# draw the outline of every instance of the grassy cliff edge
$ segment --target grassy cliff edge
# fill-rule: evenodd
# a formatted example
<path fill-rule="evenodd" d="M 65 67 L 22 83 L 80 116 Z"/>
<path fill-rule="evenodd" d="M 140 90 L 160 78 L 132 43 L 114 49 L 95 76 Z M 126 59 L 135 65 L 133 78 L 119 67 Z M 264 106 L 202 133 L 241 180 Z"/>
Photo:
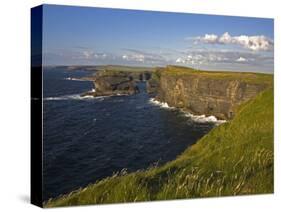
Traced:
<path fill-rule="evenodd" d="M 234 195 L 252 194 L 273 193 L 273 87 L 271 87 L 261 93 L 251 100 L 238 107 L 234 119 L 213 129 L 195 144 L 189 148 L 174 160 L 160 167 L 152 167 L 148 169 L 130 173 L 123 171 L 86 187 L 48 201 L 44 205 L 44 207 L 51 207 L 77 205 L 129 202 L 191 198 Z"/>

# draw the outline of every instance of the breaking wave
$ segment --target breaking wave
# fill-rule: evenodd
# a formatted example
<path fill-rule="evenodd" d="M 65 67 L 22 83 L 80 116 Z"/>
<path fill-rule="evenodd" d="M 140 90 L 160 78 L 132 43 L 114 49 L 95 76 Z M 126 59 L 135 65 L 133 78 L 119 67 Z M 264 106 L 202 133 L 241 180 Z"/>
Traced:
<path fill-rule="evenodd" d="M 66 77 L 68 78 L 64 78 L 65 80 L 78 81 L 88 81 L 88 80 L 76 78 Z"/>
<path fill-rule="evenodd" d="M 81 100 L 98 99 L 103 99 L 109 96 L 103 96 L 95 97 L 90 95 L 86 96 L 80 96 L 80 94 L 74 94 L 72 95 L 67 95 L 55 97 L 46 97 L 42 100 L 48 101 L 52 101 L 69 100 Z"/>
<path fill-rule="evenodd" d="M 215 117 L 215 116 L 197 115 L 196 115 L 180 110 L 185 114 L 183 115 L 191 119 L 196 122 L 201 123 L 210 123 L 221 124 L 226 122 L 226 120 L 220 120 Z M 168 105 L 168 103 L 159 101 L 154 98 L 150 98 L 149 102 L 153 104 L 161 107 L 162 108 L 171 109 L 175 109 L 175 107 L 172 107 Z"/>
<path fill-rule="evenodd" d="M 90 95 L 81 96 L 80 94 L 67 95 L 55 97 L 46 97 L 42 99 L 46 101 L 51 101 L 68 100 L 89 100 L 93 99 L 104 100 L 102 99 L 111 97 L 116 96 L 129 96 L 126 94 L 121 94 L 117 93 L 116 95 L 100 96 L 95 96 L 97 97 Z M 95 89 L 92 89 L 91 92 L 95 92 Z"/>
<path fill-rule="evenodd" d="M 168 105 L 169 104 L 165 102 L 161 102 L 157 100 L 154 98 L 150 98 L 149 101 L 151 104 L 156 105 L 162 108 L 171 109 L 175 109 L 175 107 L 172 107 Z"/>
<path fill-rule="evenodd" d="M 194 115 L 190 113 L 186 112 L 184 112 L 185 116 L 192 119 L 193 120 L 200 123 L 204 123 L 209 122 L 209 123 L 211 122 L 212 123 L 221 124 L 226 122 L 226 120 L 220 120 L 218 119 L 214 116 L 198 115 Z"/>

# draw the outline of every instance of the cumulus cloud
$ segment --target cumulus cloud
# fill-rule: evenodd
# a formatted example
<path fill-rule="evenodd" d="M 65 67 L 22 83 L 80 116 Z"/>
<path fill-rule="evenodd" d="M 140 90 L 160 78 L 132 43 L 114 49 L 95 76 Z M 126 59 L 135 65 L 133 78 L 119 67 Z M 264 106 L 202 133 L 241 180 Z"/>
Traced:
<path fill-rule="evenodd" d="M 272 50 L 274 45 L 274 42 L 269 38 L 263 35 L 250 36 L 244 35 L 236 36 L 232 36 L 227 32 L 226 32 L 220 36 L 213 34 L 206 34 L 203 36 L 196 37 L 195 41 L 197 42 L 199 41 L 200 42 L 212 44 L 232 44 L 239 45 L 247 49 L 253 50 L 254 51 L 258 51 L 262 50 L 265 51 Z"/>
<path fill-rule="evenodd" d="M 205 34 L 205 36 L 203 37 L 198 37 L 197 39 L 206 43 L 218 43 L 218 41 L 219 37 L 217 35 L 213 34 Z"/>
<path fill-rule="evenodd" d="M 274 59 L 272 55 L 257 54 L 256 52 L 252 52 L 223 50 L 194 50 L 190 51 L 182 52 L 180 56 L 175 59 L 175 63 L 181 64 L 192 65 L 199 65 L 204 64 L 202 65 L 219 64 L 235 64 L 254 65 L 261 66 L 265 65 L 272 64 Z"/>
<path fill-rule="evenodd" d="M 175 63 L 180 63 L 190 65 L 199 65 L 204 64 L 217 63 L 217 62 L 221 63 L 226 62 L 228 62 L 233 59 L 232 58 L 227 56 L 224 52 L 216 51 L 193 51 L 186 53 L 176 59 Z"/>
<path fill-rule="evenodd" d="M 235 61 L 240 62 L 246 62 L 247 60 L 247 59 L 243 57 L 240 57 Z"/>
<path fill-rule="evenodd" d="M 82 56 L 79 56 L 81 60 L 82 59 L 90 60 L 93 59 L 105 59 L 109 56 L 105 53 L 96 53 L 93 51 L 89 50 L 86 50 L 82 51 Z"/>
<path fill-rule="evenodd" d="M 123 54 L 122 59 L 127 60 L 129 59 L 129 56 L 128 55 L 124 55 Z"/>
<path fill-rule="evenodd" d="M 176 59 L 176 63 L 184 63 L 186 61 L 182 58 L 180 57 Z"/>
<path fill-rule="evenodd" d="M 144 62 L 145 58 L 145 56 L 141 54 L 124 54 L 122 57 L 122 59 L 129 61 Z"/>
<path fill-rule="evenodd" d="M 271 52 L 265 52 L 259 53 L 251 51 L 227 50 L 217 49 L 211 50 L 205 49 L 195 49 L 193 50 L 189 50 L 183 51 L 174 59 L 174 63 L 180 65 L 192 67 L 196 69 L 217 70 L 231 70 L 248 71 L 273 72 L 274 56 Z"/>
<path fill-rule="evenodd" d="M 201 64 L 205 62 L 206 62 L 207 58 L 203 55 L 196 53 L 190 53 L 186 55 L 183 55 L 183 56 L 176 59 L 176 63 L 180 63 L 190 65 L 196 65 Z"/>
<path fill-rule="evenodd" d="M 82 53 L 86 60 L 87 59 L 88 59 L 92 57 L 93 53 L 92 51 L 83 51 Z"/>
<path fill-rule="evenodd" d="M 168 63 L 169 59 L 166 58 L 166 56 L 164 56 L 164 53 L 149 53 L 145 51 L 134 49 L 123 49 L 127 52 L 126 53 L 122 55 L 122 59 L 127 61 L 130 62 L 144 63 L 151 64 L 159 64 L 159 65 Z"/>

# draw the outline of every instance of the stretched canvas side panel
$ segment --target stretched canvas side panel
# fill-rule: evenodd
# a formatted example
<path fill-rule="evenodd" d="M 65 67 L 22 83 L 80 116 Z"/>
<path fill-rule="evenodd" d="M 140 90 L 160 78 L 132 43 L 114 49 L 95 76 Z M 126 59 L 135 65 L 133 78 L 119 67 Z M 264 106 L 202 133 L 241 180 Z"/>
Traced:
<path fill-rule="evenodd" d="M 42 207 L 42 24 L 43 6 L 39 6 L 31 9 L 31 203 L 36 205 Z"/>

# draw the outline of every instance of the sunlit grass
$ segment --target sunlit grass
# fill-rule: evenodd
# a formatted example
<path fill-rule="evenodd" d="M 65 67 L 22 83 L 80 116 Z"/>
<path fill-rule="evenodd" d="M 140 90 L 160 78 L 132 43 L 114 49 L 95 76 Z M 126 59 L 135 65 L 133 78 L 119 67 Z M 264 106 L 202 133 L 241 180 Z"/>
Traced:
<path fill-rule="evenodd" d="M 177 76 L 181 77 L 186 76 L 206 77 L 210 79 L 236 80 L 243 81 L 244 81 L 248 83 L 255 83 L 272 84 L 273 80 L 273 75 L 271 74 L 256 73 L 248 72 L 242 72 L 232 71 L 234 72 L 228 71 L 218 71 L 212 70 L 214 71 L 209 71 L 199 70 L 187 67 L 175 66 L 167 66 L 163 72 L 160 74 L 166 75 Z"/>

